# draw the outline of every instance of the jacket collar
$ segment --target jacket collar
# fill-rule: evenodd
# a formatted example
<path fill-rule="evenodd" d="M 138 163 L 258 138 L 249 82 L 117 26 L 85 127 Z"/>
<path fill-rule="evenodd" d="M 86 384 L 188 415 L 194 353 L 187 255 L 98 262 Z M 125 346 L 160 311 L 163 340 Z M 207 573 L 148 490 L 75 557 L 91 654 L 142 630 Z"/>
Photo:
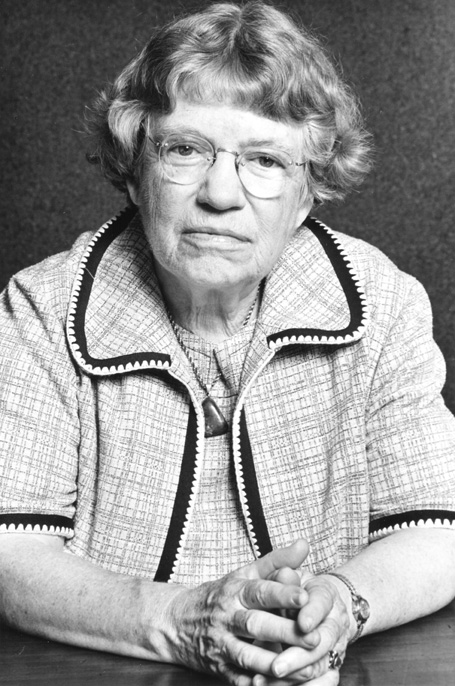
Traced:
<path fill-rule="evenodd" d="M 86 248 L 75 278 L 67 319 L 67 336 L 73 356 L 83 370 L 93 375 L 110 375 L 144 369 L 178 369 L 181 354 L 165 310 L 153 268 L 150 250 L 134 208 L 128 208 L 99 229 Z M 368 317 L 366 300 L 357 275 L 340 241 L 340 237 L 314 218 L 308 218 L 290 243 L 266 281 L 260 315 L 261 328 L 271 349 L 294 343 L 327 345 L 352 343 L 363 335 Z"/>

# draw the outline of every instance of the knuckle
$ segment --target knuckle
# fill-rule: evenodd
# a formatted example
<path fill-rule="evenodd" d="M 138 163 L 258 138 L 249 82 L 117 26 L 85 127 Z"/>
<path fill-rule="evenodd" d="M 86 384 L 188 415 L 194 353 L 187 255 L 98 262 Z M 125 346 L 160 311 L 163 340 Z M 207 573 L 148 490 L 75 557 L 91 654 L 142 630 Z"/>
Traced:
<path fill-rule="evenodd" d="M 254 608 L 263 607 L 265 604 L 267 596 L 267 590 L 269 586 L 267 582 L 259 582 L 256 581 L 252 582 L 248 582 L 243 589 L 242 601 L 245 607 L 250 608 Z"/>
<path fill-rule="evenodd" d="M 247 610 L 242 609 L 235 611 L 232 617 L 232 621 L 228 625 L 229 630 L 235 635 L 246 635 L 246 622 Z"/>
<path fill-rule="evenodd" d="M 251 582 L 247 581 L 244 581 L 238 590 L 238 597 L 241 605 L 246 608 L 250 606 L 251 602 L 250 603 L 251 589 Z"/>
<path fill-rule="evenodd" d="M 236 664 L 243 669 L 248 669 L 249 665 L 250 652 L 249 645 L 240 641 L 236 653 Z"/>
<path fill-rule="evenodd" d="M 315 678 L 315 671 L 313 666 L 308 666 L 301 670 L 300 671 L 296 676 L 300 679 L 302 679 L 306 681 L 309 681 Z"/>
<path fill-rule="evenodd" d="M 223 597 L 224 593 L 224 587 L 222 584 L 209 582 L 199 587 L 204 590 L 205 596 L 205 604 L 208 608 L 213 609 L 219 607 L 222 602 Z"/>
<path fill-rule="evenodd" d="M 267 582 L 263 583 L 258 583 L 254 584 L 253 595 L 255 602 L 255 604 L 262 607 L 266 601 L 268 588 L 269 588 L 269 584 Z"/>
<path fill-rule="evenodd" d="M 213 593 L 213 605 L 220 611 L 227 615 L 232 614 L 233 609 L 242 604 L 242 587 L 236 580 L 226 577 L 223 584 L 220 585 Z"/>
<path fill-rule="evenodd" d="M 303 681 L 308 682 L 317 679 L 321 677 L 327 672 L 328 668 L 328 660 L 322 658 L 316 662 L 298 671 L 299 672 L 292 675 L 293 677 Z"/>
<path fill-rule="evenodd" d="M 335 589 L 330 582 L 328 584 L 321 579 L 315 578 L 317 579 L 313 579 L 305 585 L 305 589 L 310 593 L 310 597 L 315 596 L 319 602 L 322 602 L 326 605 L 332 606 L 334 604 L 335 596 Z"/>

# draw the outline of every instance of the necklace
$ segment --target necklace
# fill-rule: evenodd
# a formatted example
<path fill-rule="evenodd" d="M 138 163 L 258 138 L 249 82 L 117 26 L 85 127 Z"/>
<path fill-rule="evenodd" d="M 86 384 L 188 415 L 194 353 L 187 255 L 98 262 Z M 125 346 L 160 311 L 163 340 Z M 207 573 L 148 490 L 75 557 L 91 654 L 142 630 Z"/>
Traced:
<path fill-rule="evenodd" d="M 188 360 L 192 368 L 194 374 L 201 387 L 205 392 L 206 396 L 202 403 L 205 422 L 205 437 L 208 438 L 215 436 L 222 435 L 228 432 L 229 428 L 228 424 L 219 407 L 214 399 L 210 394 L 211 390 L 215 384 L 222 376 L 222 372 L 218 373 L 209 385 L 205 384 L 190 352 L 184 342 L 180 332 L 171 314 L 165 305 L 168 317 L 177 340 L 181 348 Z M 243 328 L 248 324 L 256 305 L 260 290 L 261 284 L 259 284 L 256 293 L 255 298 L 247 313 L 242 325 Z"/>

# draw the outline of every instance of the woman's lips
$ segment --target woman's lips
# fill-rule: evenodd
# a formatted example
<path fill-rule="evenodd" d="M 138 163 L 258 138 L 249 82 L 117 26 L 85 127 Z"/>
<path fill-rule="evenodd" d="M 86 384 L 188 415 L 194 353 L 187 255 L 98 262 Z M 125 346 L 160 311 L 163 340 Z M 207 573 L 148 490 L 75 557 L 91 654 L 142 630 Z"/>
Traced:
<path fill-rule="evenodd" d="M 224 229 L 212 227 L 195 227 L 184 230 L 184 234 L 202 241 L 225 242 L 248 242 L 248 240 L 245 236 L 230 229 Z"/>

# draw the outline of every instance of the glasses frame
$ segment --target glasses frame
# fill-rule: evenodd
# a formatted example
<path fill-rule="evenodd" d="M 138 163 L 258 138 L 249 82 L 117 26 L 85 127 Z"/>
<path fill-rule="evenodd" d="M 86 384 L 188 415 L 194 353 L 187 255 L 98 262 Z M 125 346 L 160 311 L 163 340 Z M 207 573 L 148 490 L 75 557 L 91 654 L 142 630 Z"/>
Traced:
<path fill-rule="evenodd" d="M 242 152 L 231 150 L 221 147 L 215 148 L 211 142 L 205 138 L 190 134 L 191 138 L 205 144 L 211 153 L 207 158 L 208 166 L 198 179 L 188 182 L 178 181 L 166 173 L 166 168 L 162 158 L 168 144 L 168 140 L 176 134 L 167 134 L 161 141 L 153 139 L 149 134 L 148 138 L 158 150 L 159 161 L 166 177 L 172 182 L 178 185 L 188 186 L 194 184 L 203 179 L 211 167 L 213 167 L 217 160 L 218 154 L 222 152 L 233 155 L 235 159 L 235 166 L 238 177 L 243 186 L 248 193 L 256 197 L 267 198 L 278 197 L 284 191 L 285 183 L 283 185 L 283 189 L 276 195 L 265 196 L 257 195 L 249 190 L 245 184 L 238 170 L 242 164 L 242 157 L 248 154 L 249 148 Z M 282 150 L 276 150 L 276 152 L 285 157 L 287 164 L 287 168 L 292 167 L 302 167 L 306 165 L 308 161 L 297 162 L 286 152 Z M 274 151 L 271 147 L 269 153 Z M 262 151 L 258 147 L 257 151 Z M 267 152 L 266 148 L 263 152 Z M 250 148 L 255 150 L 257 148 Z"/>

